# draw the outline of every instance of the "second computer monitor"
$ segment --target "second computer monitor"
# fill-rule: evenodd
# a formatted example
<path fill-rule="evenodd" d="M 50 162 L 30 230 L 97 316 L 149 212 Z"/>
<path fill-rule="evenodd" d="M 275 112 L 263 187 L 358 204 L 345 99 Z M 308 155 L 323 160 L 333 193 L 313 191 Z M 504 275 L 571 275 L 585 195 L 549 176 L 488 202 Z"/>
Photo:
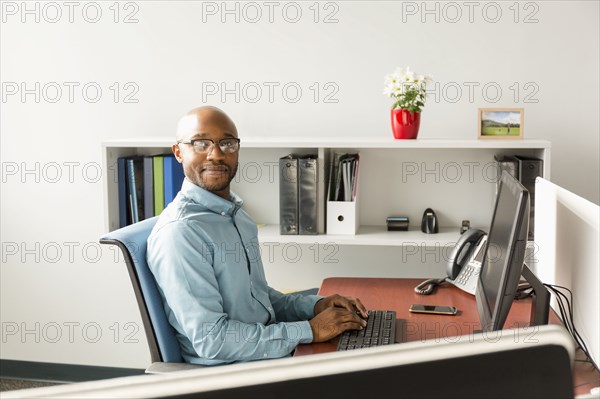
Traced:
<path fill-rule="evenodd" d="M 476 299 L 482 331 L 492 331 L 502 329 L 512 304 L 522 272 L 527 241 L 530 203 L 529 192 L 512 176 L 504 170 L 502 174 L 489 233 L 487 247 L 476 292 Z"/>

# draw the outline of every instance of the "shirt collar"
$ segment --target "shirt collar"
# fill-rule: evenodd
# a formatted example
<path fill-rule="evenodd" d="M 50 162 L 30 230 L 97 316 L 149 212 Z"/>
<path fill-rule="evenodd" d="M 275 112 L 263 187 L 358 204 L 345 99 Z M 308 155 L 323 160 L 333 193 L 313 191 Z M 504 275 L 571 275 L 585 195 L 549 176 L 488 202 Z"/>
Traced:
<path fill-rule="evenodd" d="M 182 185 L 181 192 L 185 196 L 191 199 L 195 202 L 204 206 L 209 210 L 222 215 L 229 214 L 231 215 L 235 209 L 240 207 L 243 205 L 243 201 L 239 196 L 232 192 L 230 192 L 230 200 L 227 200 L 205 189 L 198 186 L 185 178 Z"/>

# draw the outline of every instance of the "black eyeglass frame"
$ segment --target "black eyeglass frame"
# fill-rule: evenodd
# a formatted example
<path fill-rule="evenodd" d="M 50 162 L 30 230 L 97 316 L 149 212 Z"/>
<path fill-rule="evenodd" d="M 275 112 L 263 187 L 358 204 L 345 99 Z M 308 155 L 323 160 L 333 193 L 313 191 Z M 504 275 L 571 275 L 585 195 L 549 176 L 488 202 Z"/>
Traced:
<path fill-rule="evenodd" d="M 239 149 L 240 144 L 241 140 L 239 138 L 235 138 L 231 137 L 232 138 L 226 138 L 216 141 L 209 139 L 201 138 L 203 139 L 193 139 L 187 142 L 181 141 L 176 142 L 179 144 L 191 144 L 195 151 L 198 151 L 204 153 L 209 153 L 214 148 L 215 144 L 219 147 L 220 151 L 227 154 L 232 153 L 236 153 Z M 233 140 L 237 142 L 237 148 L 233 151 L 230 152 L 226 150 L 225 151 L 221 145 L 221 142 L 226 141 L 230 141 L 228 140 Z M 196 142 L 207 142 L 207 141 L 212 143 L 211 146 L 204 150 L 199 149 L 193 144 Z M 225 147 L 226 149 L 229 147 Z"/>

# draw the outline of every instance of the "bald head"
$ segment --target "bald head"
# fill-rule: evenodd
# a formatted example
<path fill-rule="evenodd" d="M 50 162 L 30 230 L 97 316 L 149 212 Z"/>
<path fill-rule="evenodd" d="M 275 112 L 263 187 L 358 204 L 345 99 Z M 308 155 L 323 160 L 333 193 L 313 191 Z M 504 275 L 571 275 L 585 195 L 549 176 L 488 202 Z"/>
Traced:
<path fill-rule="evenodd" d="M 202 106 L 193 109 L 186 113 L 178 122 L 176 136 L 177 141 L 180 141 L 188 139 L 193 136 L 202 134 L 204 130 L 210 127 L 217 126 L 221 128 L 226 133 L 233 135 L 234 137 L 238 137 L 236 126 L 226 113 L 217 107 L 211 106 Z"/>
<path fill-rule="evenodd" d="M 185 177 L 192 183 L 225 199 L 230 201 L 230 184 L 238 169 L 238 158 L 239 140 L 230 140 L 238 137 L 236 126 L 230 118 L 221 109 L 211 106 L 203 106 L 190 110 L 179 120 L 176 135 L 177 143 L 173 144 L 172 151 L 176 158 L 183 166 Z M 210 146 L 204 147 L 208 141 L 212 142 Z"/>

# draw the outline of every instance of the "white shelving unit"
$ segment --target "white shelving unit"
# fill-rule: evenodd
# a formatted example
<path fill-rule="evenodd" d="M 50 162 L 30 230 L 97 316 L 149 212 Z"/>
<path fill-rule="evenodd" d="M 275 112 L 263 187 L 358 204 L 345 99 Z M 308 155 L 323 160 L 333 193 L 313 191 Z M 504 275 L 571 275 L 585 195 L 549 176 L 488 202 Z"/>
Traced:
<path fill-rule="evenodd" d="M 231 188 L 245 200 L 245 208 L 259 224 L 259 237 L 262 242 L 309 244 L 327 244 L 369 246 L 402 246 L 414 244 L 424 246 L 448 245 L 456 241 L 462 220 L 469 219 L 472 227 L 488 228 L 495 195 L 496 170 L 494 160 L 494 154 L 508 154 L 539 157 L 544 160 L 544 176 L 550 178 L 550 142 L 542 140 L 441 140 L 425 139 L 411 140 L 339 138 L 308 137 L 298 138 L 242 138 L 238 174 Z M 330 156 L 334 152 L 361 152 L 359 180 L 360 202 L 359 211 L 361 226 L 357 234 L 350 236 L 321 234 L 314 236 L 284 236 L 279 234 L 278 159 L 290 153 L 317 153 L 321 163 L 319 183 L 320 197 L 324 206 Z M 117 158 L 125 156 L 170 153 L 173 138 L 137 138 L 103 142 L 105 170 L 115 172 L 107 174 L 105 181 L 105 210 L 107 231 L 118 229 L 118 209 L 116 171 Z M 419 228 L 423 211 L 430 206 L 438 215 L 442 229 L 438 235 L 423 234 Z M 411 229 L 407 232 L 387 232 L 385 226 L 385 217 L 395 215 L 409 216 Z"/>

